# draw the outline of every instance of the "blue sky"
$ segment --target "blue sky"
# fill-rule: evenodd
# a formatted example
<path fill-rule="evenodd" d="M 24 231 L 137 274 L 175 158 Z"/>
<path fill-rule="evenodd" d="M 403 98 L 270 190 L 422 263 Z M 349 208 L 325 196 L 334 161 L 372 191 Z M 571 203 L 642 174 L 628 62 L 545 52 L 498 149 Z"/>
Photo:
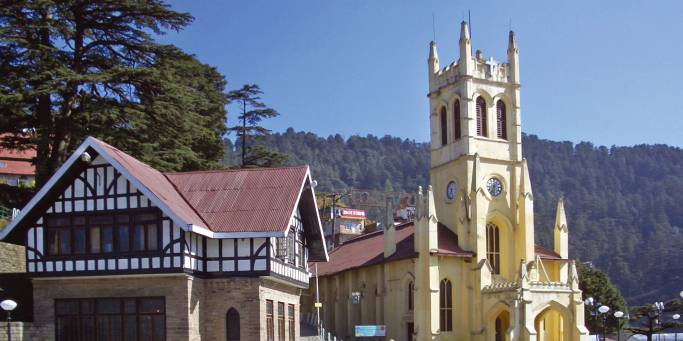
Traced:
<path fill-rule="evenodd" d="M 173 9 L 190 12 L 196 20 L 183 31 L 166 35 L 160 40 L 175 44 L 213 66 L 226 76 L 231 90 L 249 82 L 259 84 L 264 92 L 263 100 L 282 114 L 265 125 L 278 132 L 290 127 L 323 135 L 339 133 L 346 137 L 355 134 L 391 135 L 423 141 L 428 141 L 427 63 L 428 45 L 433 36 L 432 13 L 436 23 L 436 39 L 442 66 L 457 59 L 459 22 L 471 11 L 473 47 L 498 60 L 504 60 L 509 27 L 516 31 L 520 48 L 522 131 L 553 140 L 588 141 L 601 145 L 631 145 L 645 143 L 662 143 L 683 146 L 683 111 L 678 103 L 683 102 L 683 88 L 679 84 L 683 78 L 683 1 L 645 1 L 401 1 L 397 0 L 315 1 L 242 1 L 171 1 Z M 236 114 L 230 111 L 228 124 L 234 124 Z"/>

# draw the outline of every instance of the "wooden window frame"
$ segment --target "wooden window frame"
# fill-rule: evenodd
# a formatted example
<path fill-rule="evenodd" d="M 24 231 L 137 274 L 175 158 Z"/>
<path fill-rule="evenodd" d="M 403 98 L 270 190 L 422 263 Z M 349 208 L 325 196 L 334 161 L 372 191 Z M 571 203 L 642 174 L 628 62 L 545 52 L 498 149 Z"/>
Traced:
<path fill-rule="evenodd" d="M 285 303 L 283 302 L 277 302 L 277 313 L 278 335 L 278 341 L 286 341 L 285 319 Z"/>
<path fill-rule="evenodd" d="M 160 210 L 153 208 L 140 208 L 136 209 L 120 210 L 110 212 L 86 212 L 49 214 L 45 215 L 43 233 L 45 253 L 45 259 L 49 260 L 56 259 L 85 259 L 95 257 L 112 257 L 148 256 L 159 254 L 162 249 L 162 218 Z M 59 230 L 60 240 L 62 231 L 68 231 L 70 242 L 70 251 L 62 250 L 61 240 L 57 241 L 58 249 L 56 254 L 51 252 L 50 231 Z M 142 223 L 144 231 L 144 250 L 135 250 L 133 244 L 135 227 L 136 223 Z M 85 253 L 74 253 L 76 229 L 85 229 Z M 128 251 L 119 251 L 119 228 L 125 224 L 128 226 Z M 106 228 L 111 228 L 112 233 L 111 242 L 112 252 L 104 252 L 105 238 L 103 231 Z M 155 248 L 150 248 L 148 236 L 149 229 L 154 224 L 156 228 L 156 243 Z M 95 228 L 99 228 L 99 251 L 93 251 L 93 246 L 91 238 Z M 63 225 L 51 226 L 51 222 L 57 219 L 68 219 L 68 223 Z M 111 217 L 110 221 L 105 223 L 93 222 L 96 218 Z M 136 220 L 136 216 L 153 215 L 154 219 L 146 219 Z M 118 219 L 126 217 L 128 222 Z M 82 219 L 84 223 L 77 222 Z"/>
<path fill-rule="evenodd" d="M 295 341 L 296 339 L 296 327 L 295 322 L 296 324 L 295 317 L 296 312 L 295 305 L 293 304 L 288 304 L 288 315 L 287 317 L 288 321 L 289 333 L 288 332 L 289 340 L 287 341 Z"/>
<path fill-rule="evenodd" d="M 266 333 L 267 341 L 275 341 L 274 324 L 274 301 L 272 300 L 266 300 Z"/>
<path fill-rule="evenodd" d="M 118 316 L 120 320 L 120 334 L 123 340 L 131 341 L 126 336 L 126 317 L 135 316 L 136 334 L 136 340 L 142 341 L 166 340 L 167 336 L 166 325 L 166 302 L 165 297 L 149 296 L 151 297 L 108 297 L 84 298 L 54 299 L 54 307 L 55 341 L 99 341 L 100 325 L 98 317 Z M 163 334 L 158 336 L 154 334 L 154 328 L 151 329 L 152 339 L 144 338 L 141 334 L 141 317 L 163 316 L 162 323 Z M 58 325 L 61 318 L 76 318 L 77 339 L 61 340 L 59 333 L 60 329 Z M 163 311 L 159 312 L 142 312 L 141 305 L 144 300 L 162 300 Z M 105 300 L 111 300 L 118 301 L 119 308 L 117 313 L 102 312 L 98 311 L 98 303 Z M 68 302 L 77 304 L 77 312 L 73 313 L 59 313 L 59 305 Z M 96 339 L 89 338 L 86 333 L 85 319 L 92 319 L 92 334 Z M 126 301 L 135 300 L 135 312 L 131 313 L 126 311 Z M 83 307 L 87 301 L 91 306 L 92 312 L 84 311 Z M 112 338 L 112 330 L 108 330 L 109 334 L 108 340 Z"/>

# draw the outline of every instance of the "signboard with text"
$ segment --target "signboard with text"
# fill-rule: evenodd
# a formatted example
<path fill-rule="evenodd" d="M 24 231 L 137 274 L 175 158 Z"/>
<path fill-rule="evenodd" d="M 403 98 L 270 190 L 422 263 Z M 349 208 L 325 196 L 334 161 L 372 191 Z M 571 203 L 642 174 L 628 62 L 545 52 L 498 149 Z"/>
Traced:
<path fill-rule="evenodd" d="M 342 208 L 340 214 L 340 215 L 344 217 L 357 218 L 365 218 L 366 215 L 364 210 L 346 208 Z"/>
<path fill-rule="evenodd" d="M 355 325 L 355 337 L 382 337 L 386 336 L 386 325 Z"/>

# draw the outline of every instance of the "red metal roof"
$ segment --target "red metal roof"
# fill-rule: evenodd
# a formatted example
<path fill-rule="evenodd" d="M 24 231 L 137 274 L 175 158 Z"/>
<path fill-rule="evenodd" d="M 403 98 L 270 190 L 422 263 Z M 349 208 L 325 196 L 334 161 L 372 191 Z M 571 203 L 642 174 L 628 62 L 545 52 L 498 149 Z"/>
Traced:
<path fill-rule="evenodd" d="M 107 154 L 124 167 L 130 174 L 155 195 L 186 223 L 205 227 L 209 227 L 187 202 L 163 173 L 138 160 L 118 149 L 100 140 L 93 138 L 96 143 L 105 150 Z"/>
<path fill-rule="evenodd" d="M 36 156 L 36 150 L 34 149 L 19 150 L 11 149 L 6 149 L 0 148 L 0 174 L 27 175 L 35 175 L 35 166 L 31 163 Z M 0 138 L 9 135 L 7 134 L 0 134 Z"/>
<path fill-rule="evenodd" d="M 265 232 L 284 231 L 288 228 L 291 216 L 296 206 L 308 173 L 308 165 L 292 167 L 205 171 L 180 173 L 165 173 L 168 178 L 187 201 L 202 217 L 213 232 Z"/>
<path fill-rule="evenodd" d="M 337 273 L 358 268 L 404 259 L 418 257 L 414 249 L 414 234 L 415 230 L 413 221 L 400 225 L 396 226 L 396 252 L 388 258 L 384 258 L 384 238 L 383 231 L 377 231 L 349 240 L 329 253 L 329 261 L 325 263 L 318 263 L 318 272 L 319 276 L 331 275 Z M 457 243 L 457 236 L 443 225 L 439 225 L 438 232 L 438 256 L 473 257 L 474 253 L 462 250 Z"/>
<path fill-rule="evenodd" d="M 550 259 L 559 260 L 563 259 L 561 256 L 554 251 L 543 247 L 539 245 L 535 245 L 535 254 L 541 258 L 542 259 Z"/>

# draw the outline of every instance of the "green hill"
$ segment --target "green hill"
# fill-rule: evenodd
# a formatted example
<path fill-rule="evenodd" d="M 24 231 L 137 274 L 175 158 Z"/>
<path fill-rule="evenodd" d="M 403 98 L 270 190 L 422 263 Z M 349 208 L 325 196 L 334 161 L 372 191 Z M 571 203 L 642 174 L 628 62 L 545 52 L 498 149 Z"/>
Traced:
<path fill-rule="evenodd" d="M 529 162 L 535 201 L 536 240 L 542 245 L 552 246 L 551 235 L 557 199 L 564 194 L 570 229 L 570 257 L 592 262 L 607 273 L 631 304 L 635 304 L 677 297 L 683 283 L 683 234 L 683 151 L 679 148 L 662 145 L 642 145 L 631 147 L 597 147 L 585 142 L 577 144 L 544 140 L 532 135 L 524 135 L 524 154 Z M 290 164 L 310 164 L 321 191 L 338 191 L 349 187 L 413 192 L 418 185 L 428 184 L 429 144 L 388 136 L 352 136 L 346 139 L 338 135 L 323 138 L 311 133 L 296 132 L 291 128 L 285 132 L 272 135 L 267 143 L 279 151 L 288 154 Z M 231 163 L 233 158 L 232 144 L 227 140 L 226 162 Z"/>

